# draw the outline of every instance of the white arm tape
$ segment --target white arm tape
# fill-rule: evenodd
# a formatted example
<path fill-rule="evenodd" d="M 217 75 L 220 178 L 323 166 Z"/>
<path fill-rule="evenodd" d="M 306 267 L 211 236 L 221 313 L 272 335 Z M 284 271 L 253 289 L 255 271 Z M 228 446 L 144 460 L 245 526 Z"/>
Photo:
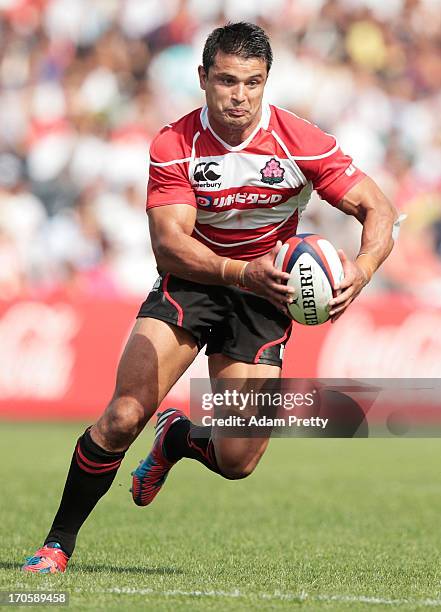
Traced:
<path fill-rule="evenodd" d="M 407 214 L 400 214 L 396 220 L 393 225 L 392 232 L 392 238 L 395 242 L 396 241 L 399 235 L 400 227 L 401 223 L 407 218 Z"/>

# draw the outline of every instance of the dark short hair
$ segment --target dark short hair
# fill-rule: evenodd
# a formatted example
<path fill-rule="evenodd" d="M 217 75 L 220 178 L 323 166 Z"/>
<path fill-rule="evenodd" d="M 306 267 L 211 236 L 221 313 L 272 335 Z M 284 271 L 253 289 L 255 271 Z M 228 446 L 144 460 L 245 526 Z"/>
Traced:
<path fill-rule="evenodd" d="M 262 28 L 254 24 L 245 22 L 239 22 L 237 23 L 229 23 L 222 27 L 217 28 L 211 32 L 207 39 L 204 47 L 202 61 L 204 69 L 207 74 L 209 69 L 214 63 L 217 52 L 222 51 L 223 53 L 236 55 L 246 58 L 260 58 L 266 61 L 268 73 L 274 60 L 268 36 Z"/>

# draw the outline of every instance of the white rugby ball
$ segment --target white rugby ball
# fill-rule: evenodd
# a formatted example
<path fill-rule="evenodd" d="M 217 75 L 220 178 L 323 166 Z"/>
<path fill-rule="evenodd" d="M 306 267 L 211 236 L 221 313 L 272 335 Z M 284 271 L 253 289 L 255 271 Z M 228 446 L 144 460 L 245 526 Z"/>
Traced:
<path fill-rule="evenodd" d="M 337 251 L 329 241 L 316 234 L 300 234 L 290 238 L 284 243 L 275 260 L 275 267 L 291 274 L 287 284 L 295 289 L 294 302 L 288 306 L 289 313 L 294 320 L 305 325 L 319 325 L 329 320 L 329 302 L 336 294 L 333 287 L 344 279 L 343 268 Z"/>

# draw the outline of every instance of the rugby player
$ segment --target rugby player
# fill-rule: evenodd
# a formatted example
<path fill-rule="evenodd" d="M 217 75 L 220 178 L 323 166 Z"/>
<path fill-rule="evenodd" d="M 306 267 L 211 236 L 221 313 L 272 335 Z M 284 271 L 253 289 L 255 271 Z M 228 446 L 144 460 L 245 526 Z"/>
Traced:
<path fill-rule="evenodd" d="M 397 213 L 373 180 L 353 165 L 352 159 L 341 151 L 335 138 L 292 113 L 262 101 L 273 57 L 268 37 L 258 25 L 237 22 L 214 30 L 206 41 L 199 78 L 207 104 L 162 129 L 151 144 L 147 205 L 152 244 L 160 276 L 141 308 L 119 365 L 115 391 L 111 402 L 97 422 L 83 433 L 76 445 L 58 512 L 42 547 L 22 567 L 27 571 L 46 573 L 63 572 L 74 549 L 79 530 L 101 497 L 108 491 L 127 450 L 173 386 L 204 346 L 208 356 L 210 377 L 215 378 L 267 379 L 280 378 L 282 349 L 292 330 L 285 306 L 293 299 L 292 290 L 285 285 L 288 275 L 275 269 L 273 261 L 284 240 L 293 235 L 314 188 L 325 201 L 358 219 L 363 225 L 360 252 L 354 262 L 340 252 L 344 273 L 340 294 L 330 302 L 333 320 L 340 316 L 357 296 L 393 248 L 392 230 Z M 132 496 L 137 505 L 148 505 L 154 499 L 173 465 L 183 457 L 193 458 L 226 479 L 241 479 L 252 473 L 269 443 L 267 438 L 224 438 L 192 424 L 183 413 L 171 407 L 158 417 L 153 448 L 133 474 Z M 295 87 L 295 74 L 287 75 L 287 86 Z"/>

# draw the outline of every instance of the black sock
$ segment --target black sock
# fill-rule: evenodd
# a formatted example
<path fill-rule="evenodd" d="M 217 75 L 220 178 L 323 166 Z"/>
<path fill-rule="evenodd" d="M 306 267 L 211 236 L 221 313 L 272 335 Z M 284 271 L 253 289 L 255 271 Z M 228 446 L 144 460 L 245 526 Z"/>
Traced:
<path fill-rule="evenodd" d="M 200 462 L 214 472 L 222 475 L 217 463 L 213 443 L 211 437 L 211 427 L 197 426 L 187 420 L 180 420 L 173 424 L 168 432 L 164 442 L 164 449 L 167 459 L 174 462 L 184 457 L 194 459 Z"/>
<path fill-rule="evenodd" d="M 74 549 L 77 535 L 79 530 L 99 500 L 109 489 L 115 477 L 120 464 L 124 456 L 124 452 L 114 453 L 104 450 L 93 441 L 88 428 L 78 440 L 72 459 L 60 505 L 49 533 L 44 543 L 58 542 L 66 554 L 71 555 Z"/>

